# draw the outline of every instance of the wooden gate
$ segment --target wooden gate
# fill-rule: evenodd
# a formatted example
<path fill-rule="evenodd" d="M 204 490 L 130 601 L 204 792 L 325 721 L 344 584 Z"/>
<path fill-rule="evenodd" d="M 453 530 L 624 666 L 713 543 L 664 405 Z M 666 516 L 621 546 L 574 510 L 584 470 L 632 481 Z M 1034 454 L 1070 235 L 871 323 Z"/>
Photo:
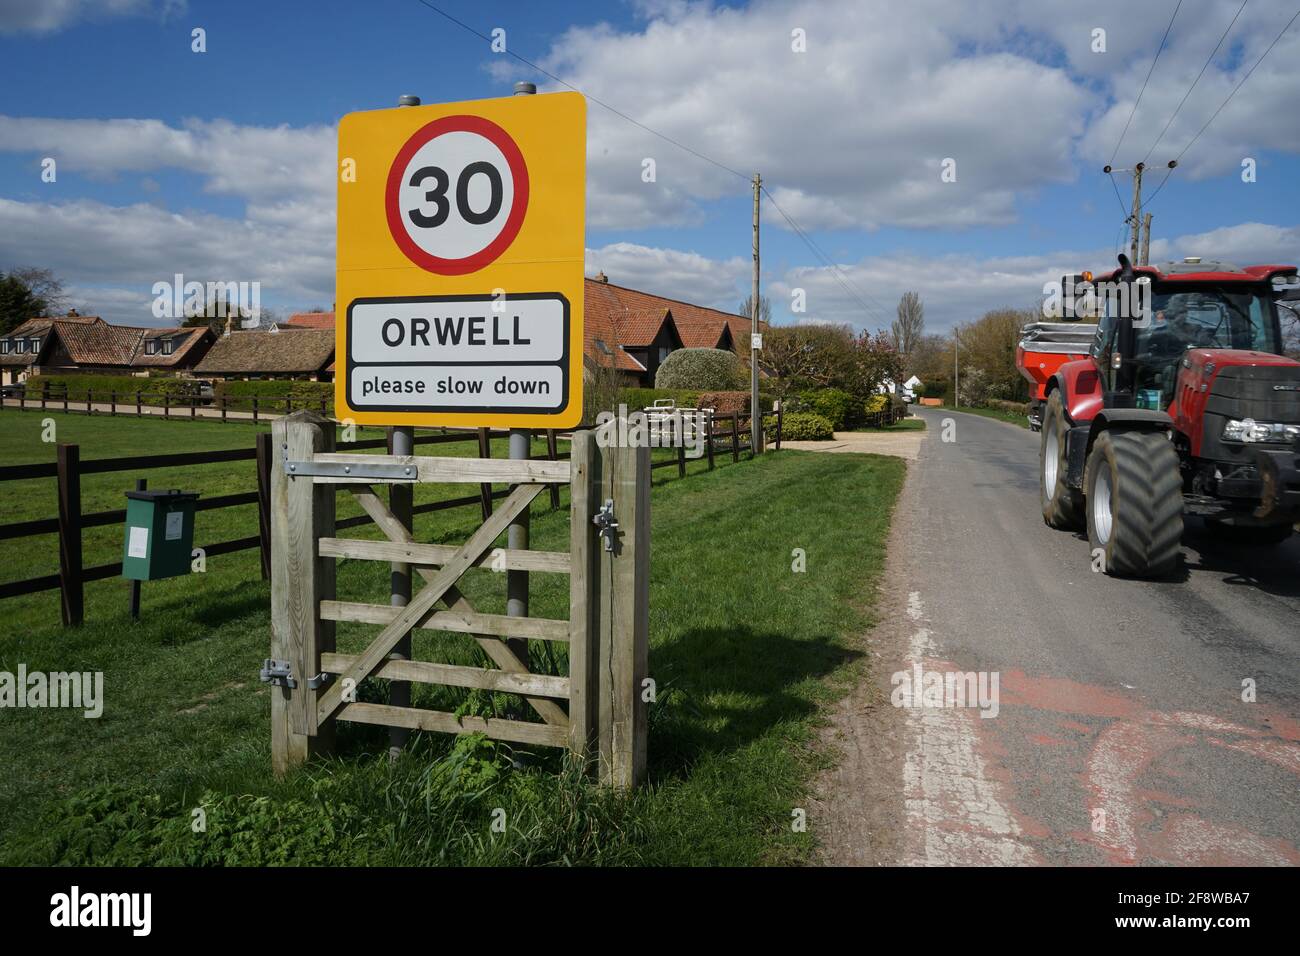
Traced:
<path fill-rule="evenodd" d="M 492 738 L 520 744 L 562 747 L 596 766 L 601 782 L 627 788 L 642 780 L 646 757 L 646 711 L 641 685 L 647 674 L 650 450 L 600 448 L 592 431 L 575 432 L 568 461 L 335 454 L 333 422 L 309 411 L 277 420 L 273 426 L 272 501 L 272 650 L 261 677 L 272 686 L 272 753 L 277 774 L 332 747 L 335 720 L 453 733 L 481 732 Z M 461 546 L 419 543 L 375 490 L 384 484 L 509 483 L 510 494 Z M 567 621 L 480 613 L 456 584 L 471 567 L 570 575 L 570 605 Z M 538 720 L 501 719 L 359 701 L 355 691 L 366 677 L 482 689 L 520 695 Z M 339 557 L 409 565 L 426 583 L 404 606 L 337 601 L 334 563 Z M 561 485 L 570 486 L 570 548 L 568 553 L 496 548 L 497 539 L 543 490 Z M 496 667 L 483 668 L 408 659 L 394 652 L 414 627 L 449 632 L 475 642 Z M 335 537 L 335 495 L 340 489 L 352 494 L 387 541 Z M 527 641 L 567 642 L 569 675 L 533 674 L 528 665 Z M 336 653 L 334 625 L 339 621 L 372 623 L 380 629 L 361 654 Z"/>

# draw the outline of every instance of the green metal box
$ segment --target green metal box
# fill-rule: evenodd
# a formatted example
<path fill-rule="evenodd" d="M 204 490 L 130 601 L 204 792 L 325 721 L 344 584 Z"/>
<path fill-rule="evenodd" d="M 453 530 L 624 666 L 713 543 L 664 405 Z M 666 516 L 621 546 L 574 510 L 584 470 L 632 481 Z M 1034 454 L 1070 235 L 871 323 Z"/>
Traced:
<path fill-rule="evenodd" d="M 198 494 L 176 490 L 162 491 L 126 491 L 127 502 L 122 572 L 124 578 L 136 580 L 155 580 L 190 573 L 195 505 Z"/>

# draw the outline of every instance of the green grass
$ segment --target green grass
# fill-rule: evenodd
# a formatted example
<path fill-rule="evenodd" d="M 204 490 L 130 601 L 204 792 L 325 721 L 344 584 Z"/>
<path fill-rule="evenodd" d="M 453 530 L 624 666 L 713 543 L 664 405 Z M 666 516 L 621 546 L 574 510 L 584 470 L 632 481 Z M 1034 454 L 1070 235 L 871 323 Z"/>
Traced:
<path fill-rule="evenodd" d="M 956 411 L 980 416 L 1006 422 L 1024 428 L 1028 431 L 1029 425 L 1025 415 L 1018 413 L 989 408 L 964 406 L 955 409 L 950 406 L 935 406 L 944 411 Z"/>
<path fill-rule="evenodd" d="M 0 863 L 183 864 L 746 864 L 804 861 L 817 833 L 791 833 L 791 810 L 806 805 L 810 776 L 828 759 L 813 748 L 823 709 L 865 665 L 858 637 L 869 623 L 890 514 L 905 471 L 901 460 L 878 456 L 806 454 L 787 450 L 736 464 L 721 456 L 715 472 L 694 461 L 684 482 L 671 467 L 654 472 L 649 668 L 659 693 L 650 711 L 650 783 L 631 796 L 609 794 L 563 768 L 560 752 L 516 753 L 475 736 L 420 735 L 396 763 L 386 760 L 386 730 L 341 723 L 337 754 L 276 781 L 269 772 L 269 691 L 255 677 L 269 646 L 269 593 L 253 551 L 210 559 L 207 573 L 145 585 L 141 621 L 128 620 L 125 581 L 106 581 L 87 586 L 87 626 L 66 630 L 57 625 L 57 596 L 4 600 L 0 671 L 103 671 L 107 705 L 97 721 L 66 710 L 9 710 L 0 723 Z M 238 446 L 251 439 L 252 426 L 56 417 L 61 438 L 83 440 L 83 455 Z M 505 696 L 421 685 L 415 704 L 467 713 L 516 713 L 521 703 Z M 340 561 L 337 594 L 344 600 L 383 601 L 389 581 L 386 564 Z M 462 542 L 477 523 L 475 508 L 417 516 L 416 537 L 425 541 Z M 465 637 L 424 631 L 414 641 L 417 658 L 483 663 Z M 567 576 L 533 574 L 532 614 L 560 618 L 567 612 Z M 550 511 L 542 496 L 532 515 L 535 548 L 567 549 L 568 511 Z M 251 488 L 251 464 L 239 463 L 176 477 L 183 488 Z M 502 576 L 478 569 L 464 578 L 464 592 L 484 611 L 504 610 Z M 6 555 L 2 581 L 35 573 L 28 561 L 48 563 L 53 538 L 19 539 L 25 561 Z M 48 458 L 21 425 L 0 430 L 0 453 L 7 462 Z M 200 530 L 225 538 L 253 532 L 255 508 L 200 513 L 230 525 Z M 340 650 L 358 650 L 375 630 L 363 625 L 339 625 Z M 536 642 L 531 651 L 540 670 L 564 673 L 563 653 L 551 661 Z M 16 519 L 49 515 L 51 504 L 19 501 Z M 383 681 L 362 686 L 361 699 L 383 699 Z M 206 813 L 206 833 L 191 832 L 194 810 Z M 806 573 L 791 572 L 796 547 L 806 554 Z M 496 808 L 505 811 L 506 833 L 490 830 Z M 464 494 L 438 485 L 429 494 Z M 347 534 L 379 536 L 366 526 Z"/>
<path fill-rule="evenodd" d="M 922 431 L 926 429 L 926 424 L 924 420 L 918 417 L 909 417 L 898 421 L 888 426 L 877 430 L 887 432 L 910 431 Z"/>

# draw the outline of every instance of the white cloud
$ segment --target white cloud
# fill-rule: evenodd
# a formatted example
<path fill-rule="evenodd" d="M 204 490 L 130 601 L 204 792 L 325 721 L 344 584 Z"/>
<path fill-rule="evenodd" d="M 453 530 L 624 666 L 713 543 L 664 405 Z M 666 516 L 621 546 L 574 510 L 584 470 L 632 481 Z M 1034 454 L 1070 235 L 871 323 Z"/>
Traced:
<path fill-rule="evenodd" d="M 644 26 L 623 32 L 606 24 L 571 29 L 560 37 L 543 64 L 558 76 L 658 131 L 745 176 L 759 169 L 778 200 L 806 228 L 869 229 L 884 225 L 939 229 L 1014 221 L 1017 198 L 1048 185 L 1073 181 L 1109 160 L 1172 11 L 1169 5 L 1103 0 L 1085 5 L 1063 0 L 914 0 L 903 8 L 884 0 L 757 1 L 742 9 L 668 0 L 639 0 Z M 592 102 L 589 112 L 588 185 L 590 222 L 596 229 L 691 223 L 700 215 L 699 203 L 748 190 L 742 179 L 657 138 Z M 1292 29 L 1182 162 L 1191 179 L 1224 172 L 1259 148 L 1300 152 L 1300 125 L 1290 121 L 1300 65 L 1300 30 Z M 1116 162 L 1132 164 L 1147 151 L 1240 4 L 1234 0 L 1184 5 Z M 1182 149 L 1287 21 L 1290 0 L 1257 0 L 1242 17 L 1151 161 L 1160 162 Z M 658 161 L 658 184 L 640 183 L 641 161 L 648 156 Z M 949 156 L 957 161 L 957 183 L 941 183 L 938 163 Z M 791 52 L 791 29 L 806 30 L 807 53 Z M 1106 29 L 1106 52 L 1092 52 L 1092 31 Z"/>
<path fill-rule="evenodd" d="M 621 242 L 586 250 L 586 273 L 590 276 L 602 271 L 612 283 L 681 300 L 732 311 L 747 294 L 740 287 L 749 281 L 751 266 L 749 261 L 738 257 L 716 260 L 691 252 Z"/>
<path fill-rule="evenodd" d="M 174 12 L 186 9 L 184 0 L 163 0 L 159 3 L 149 0 L 0 0 L 0 34 L 30 33 L 39 35 L 53 33 L 82 21 L 119 16 L 148 14 L 157 9 L 163 18 Z"/>

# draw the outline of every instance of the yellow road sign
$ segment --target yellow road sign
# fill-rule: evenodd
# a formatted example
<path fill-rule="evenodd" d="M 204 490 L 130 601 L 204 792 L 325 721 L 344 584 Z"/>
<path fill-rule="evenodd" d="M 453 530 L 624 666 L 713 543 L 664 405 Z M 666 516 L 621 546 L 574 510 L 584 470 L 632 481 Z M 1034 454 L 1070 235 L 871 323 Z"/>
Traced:
<path fill-rule="evenodd" d="M 582 406 L 586 104 L 580 93 L 556 93 L 351 113 L 340 120 L 336 297 L 336 415 L 363 424 L 444 426 L 568 428 L 581 422 Z"/>

